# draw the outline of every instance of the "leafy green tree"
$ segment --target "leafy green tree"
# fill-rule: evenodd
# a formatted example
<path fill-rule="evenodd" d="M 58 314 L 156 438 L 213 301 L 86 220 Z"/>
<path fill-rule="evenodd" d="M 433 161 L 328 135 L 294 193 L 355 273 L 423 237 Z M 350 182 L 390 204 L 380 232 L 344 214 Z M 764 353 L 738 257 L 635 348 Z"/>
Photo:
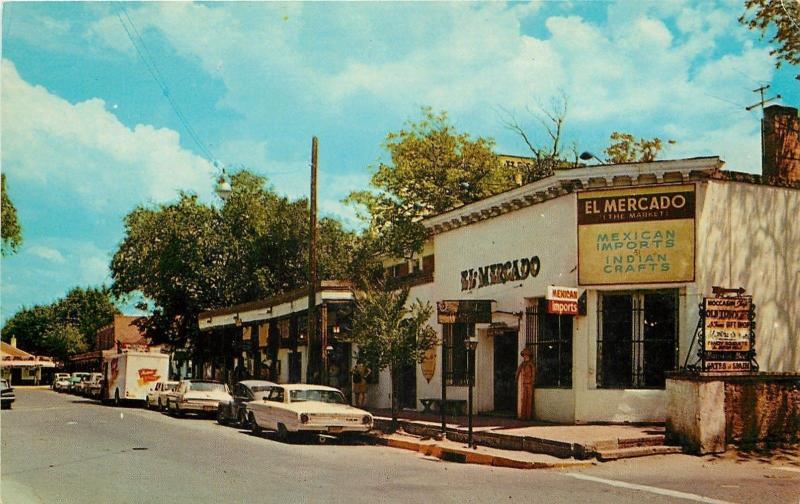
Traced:
<path fill-rule="evenodd" d="M 397 400 L 400 370 L 405 366 L 422 362 L 426 351 L 433 347 L 437 342 L 436 331 L 427 324 L 433 309 L 429 303 L 422 304 L 418 299 L 407 306 L 409 288 L 392 291 L 379 284 L 365 284 L 357 295 L 351 331 L 352 341 L 358 346 L 359 358 L 368 363 L 375 372 L 388 368 L 390 372 L 392 393 L 392 413 L 393 427 L 397 424 L 398 406 Z"/>
<path fill-rule="evenodd" d="M 7 192 L 5 174 L 0 174 L 0 186 L 2 197 L 0 212 L 0 233 L 2 236 L 2 255 L 7 255 L 16 252 L 22 243 L 22 230 L 17 218 L 17 211 Z"/>
<path fill-rule="evenodd" d="M 49 348 L 44 339 L 44 335 L 56 322 L 54 311 L 51 305 L 43 306 L 37 306 L 29 308 L 23 308 L 7 320 L 2 329 L 2 340 L 8 342 L 12 336 L 16 336 L 18 346 L 28 352 L 36 354 L 46 354 Z"/>
<path fill-rule="evenodd" d="M 745 10 L 738 20 L 750 29 L 760 33 L 761 38 L 769 37 L 769 43 L 774 47 L 770 50 L 770 54 L 776 56 L 775 67 L 780 68 L 783 62 L 794 66 L 800 63 L 800 5 L 796 1 L 786 0 L 745 0 L 744 4 Z"/>
<path fill-rule="evenodd" d="M 15 335 L 19 347 L 31 353 L 49 355 L 63 359 L 94 347 L 96 331 L 113 321 L 113 316 L 119 312 L 108 288 L 103 286 L 98 288 L 74 288 L 64 297 L 48 305 L 38 305 L 31 308 L 23 308 L 12 316 L 2 327 L 2 340 L 9 341 Z"/>
<path fill-rule="evenodd" d="M 221 209 L 201 204 L 195 195 L 182 194 L 177 202 L 151 207 L 139 206 L 125 218 L 125 236 L 112 260 L 113 292 L 118 295 L 141 294 L 154 305 L 152 316 L 144 322 L 148 334 L 156 340 L 182 345 L 188 342 L 201 352 L 196 316 L 202 311 L 261 299 L 307 285 L 308 209 L 307 200 L 291 200 L 275 193 L 264 178 L 242 170 L 231 177 L 232 191 Z M 349 250 L 355 246 L 356 237 L 334 220 L 324 218 L 319 221 L 319 277 L 334 278 L 349 270 Z"/>
<path fill-rule="evenodd" d="M 47 354 L 63 362 L 67 360 L 70 356 L 82 353 L 87 351 L 92 347 L 85 341 L 84 336 L 78 328 L 70 324 L 54 325 L 49 327 L 43 335 L 43 339 L 44 343 L 47 348 Z"/>
<path fill-rule="evenodd" d="M 411 257 L 422 249 L 426 234 L 419 220 L 495 194 L 513 186 L 513 175 L 499 161 L 493 151 L 494 140 L 485 138 L 472 138 L 469 134 L 458 132 L 449 120 L 446 112 L 435 113 L 431 108 L 423 107 L 421 121 L 408 121 L 403 129 L 388 134 L 383 145 L 389 155 L 389 162 L 378 164 L 371 178 L 372 191 L 352 192 L 347 201 L 366 211 L 362 216 L 369 221 L 371 234 L 376 250 L 395 257 Z"/>
<path fill-rule="evenodd" d="M 663 144 L 661 139 L 656 137 L 651 139 L 641 138 L 637 140 L 632 134 L 619 132 L 613 132 L 610 136 L 610 144 L 604 151 L 607 157 L 608 162 L 613 163 L 648 162 L 655 160 L 658 155 L 663 148 Z M 667 141 L 671 144 L 676 143 L 672 140 Z"/>

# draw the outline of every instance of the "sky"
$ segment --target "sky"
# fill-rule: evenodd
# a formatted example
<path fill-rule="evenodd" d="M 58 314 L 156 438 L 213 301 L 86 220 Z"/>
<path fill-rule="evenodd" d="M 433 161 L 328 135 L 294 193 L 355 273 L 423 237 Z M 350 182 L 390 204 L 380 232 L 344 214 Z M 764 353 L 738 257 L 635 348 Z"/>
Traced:
<path fill-rule="evenodd" d="M 537 143 L 547 141 L 536 115 L 564 96 L 568 104 L 564 136 L 567 145 L 602 156 L 612 130 L 673 140 L 661 158 L 719 155 L 731 170 L 760 173 L 760 109 L 744 110 L 760 98 L 752 90 L 769 83 L 768 96 L 783 95 L 777 103 L 799 105 L 797 67 L 776 68 L 767 43 L 738 23 L 744 0 L 618 1 L 403 3 L 355 3 L 3 2 L 2 41 L 0 151 L 3 172 L 23 230 L 24 244 L 17 254 L 1 258 L 0 319 L 6 320 L 22 307 L 53 302 L 75 286 L 110 285 L 109 262 L 124 235 L 123 217 L 137 206 L 175 201 L 179 191 L 195 192 L 205 203 L 220 204 L 212 189 L 221 165 L 233 170 L 244 167 L 265 176 L 277 191 L 294 198 L 308 195 L 311 136 L 319 136 L 319 210 L 357 229 L 355 211 L 341 202 L 351 191 L 367 188 L 372 167 L 386 158 L 382 145 L 386 134 L 419 117 L 421 106 L 447 111 L 458 130 L 495 139 L 498 153 L 526 155 L 525 143 L 504 125 L 511 113 Z"/>

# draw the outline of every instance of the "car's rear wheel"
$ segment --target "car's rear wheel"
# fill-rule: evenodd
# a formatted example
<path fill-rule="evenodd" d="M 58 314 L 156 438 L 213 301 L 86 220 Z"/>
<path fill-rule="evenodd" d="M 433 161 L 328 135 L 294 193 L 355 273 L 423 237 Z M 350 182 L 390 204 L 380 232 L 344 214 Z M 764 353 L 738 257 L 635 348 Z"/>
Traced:
<path fill-rule="evenodd" d="M 121 403 L 120 399 L 119 390 L 120 389 L 115 389 L 114 401 L 113 404 L 115 407 L 119 407 Z"/>
<path fill-rule="evenodd" d="M 163 412 L 165 409 L 161 399 L 160 397 L 158 400 L 158 410 Z"/>
<path fill-rule="evenodd" d="M 225 425 L 228 423 L 227 419 L 227 415 L 225 414 L 224 407 L 220 405 L 217 410 L 217 422 L 221 425 Z"/>
<path fill-rule="evenodd" d="M 263 431 L 262 429 L 258 424 L 252 411 L 249 415 L 249 420 L 251 428 L 253 434 L 259 436 L 261 435 Z"/>

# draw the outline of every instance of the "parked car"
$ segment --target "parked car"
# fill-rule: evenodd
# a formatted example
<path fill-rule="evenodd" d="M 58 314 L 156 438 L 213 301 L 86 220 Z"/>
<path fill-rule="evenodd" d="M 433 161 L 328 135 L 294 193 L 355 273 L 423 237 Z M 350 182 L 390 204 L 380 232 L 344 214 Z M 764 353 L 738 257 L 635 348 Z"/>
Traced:
<path fill-rule="evenodd" d="M 0 407 L 3 409 L 10 409 L 12 404 L 15 400 L 15 396 L 13 388 L 9 384 L 9 382 L 5 379 L 0 379 Z"/>
<path fill-rule="evenodd" d="M 103 384 L 103 377 L 102 373 L 92 373 L 89 379 L 86 383 L 84 387 L 84 395 L 91 398 L 98 399 L 100 398 L 100 396 Z"/>
<path fill-rule="evenodd" d="M 98 383 L 102 378 L 102 373 L 96 372 L 92 372 L 94 373 L 89 373 L 89 375 L 85 377 L 75 386 L 75 390 L 78 395 L 85 396 L 89 397 L 91 388 L 93 383 Z"/>
<path fill-rule="evenodd" d="M 373 424 L 373 417 L 369 412 L 350 406 L 341 391 L 332 387 L 304 384 L 289 384 L 273 386 L 264 401 L 253 401 L 247 404 L 248 417 L 253 433 L 260 434 L 263 428 L 276 431 L 279 439 L 286 440 L 294 433 L 322 433 L 336 435 L 370 431 Z"/>
<path fill-rule="evenodd" d="M 62 380 L 66 380 L 68 381 L 70 377 L 70 373 L 55 373 L 51 385 L 52 390 L 57 390 L 56 384 L 60 381 Z"/>
<path fill-rule="evenodd" d="M 179 383 L 176 381 L 165 381 L 163 382 L 158 382 L 147 392 L 146 403 L 147 408 L 156 408 L 159 410 L 165 410 L 166 398 L 167 393 L 174 390 Z"/>
<path fill-rule="evenodd" d="M 224 425 L 230 422 L 236 422 L 243 427 L 248 427 L 246 405 L 253 400 L 263 400 L 271 388 L 278 385 L 272 382 L 260 380 L 245 380 L 234 385 L 232 393 L 232 400 L 227 402 L 220 402 L 217 411 L 217 422 Z"/>
<path fill-rule="evenodd" d="M 68 391 L 73 393 L 77 393 L 77 387 L 80 382 L 89 377 L 90 373 L 86 372 L 73 372 L 70 377 L 70 383 L 68 387 Z"/>
<path fill-rule="evenodd" d="M 68 391 L 71 381 L 71 376 L 67 373 L 59 373 L 67 375 L 66 377 L 56 378 L 53 384 L 53 388 L 55 391 L 62 392 Z"/>
<path fill-rule="evenodd" d="M 218 381 L 200 380 L 181 380 L 175 390 L 168 392 L 167 397 L 167 406 L 168 412 L 177 416 L 181 416 L 187 412 L 212 415 L 216 413 L 220 402 L 228 402 L 232 400 L 227 385 Z"/>

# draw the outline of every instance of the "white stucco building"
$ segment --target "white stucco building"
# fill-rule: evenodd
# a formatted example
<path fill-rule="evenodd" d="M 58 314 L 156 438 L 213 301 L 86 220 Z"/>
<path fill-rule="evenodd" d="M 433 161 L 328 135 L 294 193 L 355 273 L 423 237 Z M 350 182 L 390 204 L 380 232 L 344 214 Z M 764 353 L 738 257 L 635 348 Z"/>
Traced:
<path fill-rule="evenodd" d="M 467 394 L 463 340 L 474 333 L 479 340 L 476 356 L 475 408 L 479 412 L 514 410 L 515 404 L 514 374 L 524 346 L 532 348 L 537 366 L 536 418 L 567 423 L 664 421 L 665 409 L 664 374 L 685 364 L 699 316 L 699 303 L 717 286 L 745 289 L 757 307 L 756 357 L 762 371 L 800 371 L 800 229 L 800 192 L 795 184 L 767 185 L 760 177 L 723 171 L 718 157 L 560 169 L 550 177 L 424 220 L 432 236 L 424 254 L 429 268 L 413 265 L 394 269 L 431 273 L 411 288 L 411 298 L 426 301 L 491 301 L 491 323 L 438 324 L 435 314 L 429 323 L 440 332 L 448 349 L 437 347 L 435 370 L 429 382 L 417 366 L 414 400 L 441 397 L 442 362 L 446 369 L 448 399 L 465 399 Z M 578 288 L 582 298 L 582 315 L 546 315 L 544 299 L 549 285 Z M 695 348 L 687 360 L 693 364 Z"/>

